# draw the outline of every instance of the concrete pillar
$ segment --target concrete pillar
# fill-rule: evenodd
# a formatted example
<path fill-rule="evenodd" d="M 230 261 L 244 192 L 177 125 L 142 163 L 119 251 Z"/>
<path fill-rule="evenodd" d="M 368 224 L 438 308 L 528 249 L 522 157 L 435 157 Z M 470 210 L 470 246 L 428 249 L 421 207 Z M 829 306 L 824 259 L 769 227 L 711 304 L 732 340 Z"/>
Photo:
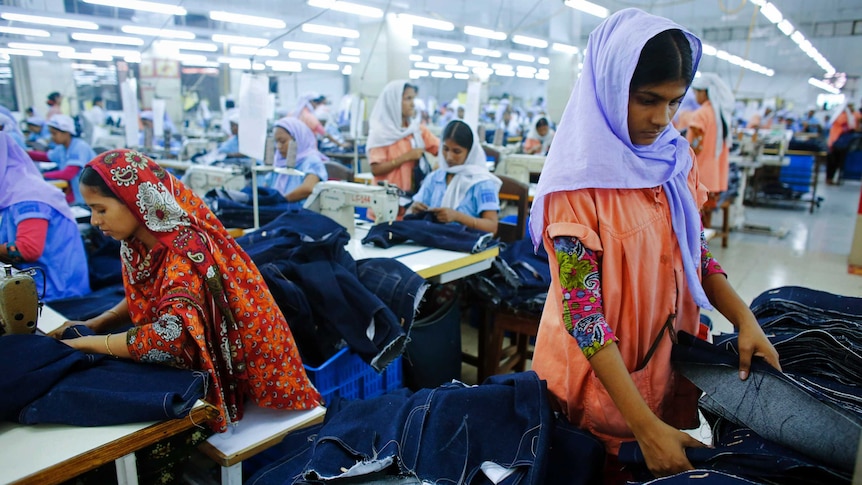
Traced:
<path fill-rule="evenodd" d="M 350 91 L 365 99 L 368 113 L 373 107 L 374 103 L 387 83 L 396 79 L 409 79 L 411 43 L 413 31 L 412 24 L 396 20 L 395 16 L 390 14 L 383 21 L 359 25 L 360 35 L 358 45 L 361 52 L 361 62 L 354 65 L 350 77 Z"/>
<path fill-rule="evenodd" d="M 553 49 L 553 42 L 557 42 L 578 47 L 581 52 L 586 45 L 580 45 L 580 13 L 573 9 L 565 9 L 562 13 L 551 18 L 550 27 L 550 37 L 553 41 L 548 55 L 550 62 L 549 66 L 550 76 L 547 86 L 546 104 L 549 117 L 556 123 L 558 123 L 567 104 L 579 72 L 578 64 L 581 57 L 581 53 L 575 54 L 561 52 Z"/>
<path fill-rule="evenodd" d="M 74 116 L 77 112 L 78 101 L 77 96 L 77 90 L 74 80 L 71 64 L 78 61 L 57 58 L 54 53 L 48 53 L 41 57 L 28 57 L 26 61 L 28 68 L 31 102 L 37 114 L 44 117 L 48 109 L 46 102 L 47 96 L 52 92 L 60 92 L 63 97 L 62 107 L 63 113 Z M 19 97 L 20 111 L 23 112 L 29 104 L 23 104 Z M 14 76 L 20 76 L 16 72 Z M 48 72 L 51 75 L 43 75 Z"/>

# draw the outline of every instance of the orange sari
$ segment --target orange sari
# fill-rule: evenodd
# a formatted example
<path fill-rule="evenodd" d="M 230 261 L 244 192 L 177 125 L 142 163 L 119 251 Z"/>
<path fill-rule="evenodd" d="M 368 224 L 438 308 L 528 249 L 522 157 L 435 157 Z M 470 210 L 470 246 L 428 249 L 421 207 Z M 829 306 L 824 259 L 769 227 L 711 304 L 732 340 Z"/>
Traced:
<path fill-rule="evenodd" d="M 307 377 L 289 327 L 256 266 L 197 195 L 147 157 L 134 151 L 114 150 L 100 155 L 88 164 L 99 173 L 114 193 L 159 242 L 151 251 L 134 236 L 122 242 L 121 255 L 126 296 L 134 328 L 127 333 L 128 350 L 135 360 L 160 363 L 205 372 L 211 377 L 206 399 L 220 410 L 219 415 L 210 425 L 215 431 L 224 432 L 229 424 L 242 418 L 244 401 L 249 398 L 262 407 L 282 409 L 309 409 L 321 404 L 321 397 Z"/>

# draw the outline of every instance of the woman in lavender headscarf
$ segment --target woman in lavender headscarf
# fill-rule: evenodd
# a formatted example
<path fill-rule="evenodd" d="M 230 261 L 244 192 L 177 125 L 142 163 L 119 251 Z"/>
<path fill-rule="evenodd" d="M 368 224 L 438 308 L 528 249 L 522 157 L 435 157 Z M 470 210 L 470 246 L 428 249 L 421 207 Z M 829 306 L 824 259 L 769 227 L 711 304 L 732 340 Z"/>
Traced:
<path fill-rule="evenodd" d="M 752 355 L 761 355 L 778 368 L 778 356 L 743 301 L 734 293 L 703 239 L 698 209 L 707 195 L 700 185 L 689 145 L 670 123 L 691 81 L 701 54 L 701 41 L 671 21 L 628 8 L 606 19 L 590 36 L 580 77 L 564 113 L 541 176 L 531 214 L 531 234 L 535 245 L 545 244 L 553 277 L 538 333 L 533 368 L 548 384 L 548 388 L 570 422 L 595 434 L 604 442 L 609 455 L 605 473 L 613 482 L 623 477 L 615 459 L 621 441 L 637 439 L 651 471 L 660 476 L 692 468 L 683 448 L 703 445 L 680 430 L 697 426 L 696 402 L 699 392 L 670 368 L 671 337 L 677 329 L 697 334 L 700 308 L 716 308 L 740 329 L 740 379 L 747 379 Z"/>

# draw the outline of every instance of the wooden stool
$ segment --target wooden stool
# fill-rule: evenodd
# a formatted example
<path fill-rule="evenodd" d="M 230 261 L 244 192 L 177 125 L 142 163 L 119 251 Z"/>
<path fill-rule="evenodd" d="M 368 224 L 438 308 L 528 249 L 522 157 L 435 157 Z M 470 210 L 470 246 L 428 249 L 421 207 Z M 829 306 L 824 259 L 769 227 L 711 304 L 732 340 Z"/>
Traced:
<path fill-rule="evenodd" d="M 511 371 L 522 372 L 526 370 L 526 361 L 533 358 L 533 352 L 529 350 L 530 339 L 536 337 L 540 320 L 540 315 L 507 309 L 494 312 L 490 338 L 485 342 L 488 347 L 486 351 L 493 366 L 492 375 L 507 373 Z M 512 344 L 503 348 L 504 336 L 508 332 L 512 333 Z"/>

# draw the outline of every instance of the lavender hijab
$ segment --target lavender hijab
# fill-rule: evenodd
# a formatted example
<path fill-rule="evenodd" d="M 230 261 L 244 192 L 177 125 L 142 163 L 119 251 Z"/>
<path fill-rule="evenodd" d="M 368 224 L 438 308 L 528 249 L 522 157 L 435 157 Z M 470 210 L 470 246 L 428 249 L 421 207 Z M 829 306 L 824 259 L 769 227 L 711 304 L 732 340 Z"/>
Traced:
<path fill-rule="evenodd" d="M 564 112 L 541 174 L 531 214 L 530 231 L 535 248 L 541 243 L 545 227 L 543 198 L 552 193 L 590 188 L 635 189 L 662 186 L 667 196 L 673 227 L 680 249 L 689 289 L 697 306 L 712 309 L 699 280 L 700 238 L 700 217 L 687 183 L 692 164 L 688 143 L 673 126 L 669 125 L 653 144 L 646 146 L 633 145 L 628 132 L 628 94 L 631 80 L 643 47 L 648 40 L 665 30 L 680 29 L 692 44 L 693 70 L 697 69 L 701 54 L 701 43 L 698 38 L 670 20 L 649 14 L 637 9 L 625 9 L 617 12 L 601 23 L 590 35 L 583 62 L 583 69 Z"/>
<path fill-rule="evenodd" d="M 63 193 L 57 188 L 46 182 L 36 166 L 24 150 L 18 146 L 9 134 L 0 132 L 0 210 L 4 210 L 15 204 L 26 201 L 41 202 L 50 206 L 69 219 L 74 221 L 71 211 Z"/>
<path fill-rule="evenodd" d="M 287 131 L 293 139 L 297 146 L 296 160 L 298 162 L 312 155 L 317 155 L 323 161 L 329 159 L 317 150 L 317 140 L 315 135 L 304 122 L 296 118 L 290 116 L 279 119 L 275 124 L 276 127 L 280 127 Z M 287 161 L 276 148 L 274 163 L 274 167 L 285 167 Z"/>

